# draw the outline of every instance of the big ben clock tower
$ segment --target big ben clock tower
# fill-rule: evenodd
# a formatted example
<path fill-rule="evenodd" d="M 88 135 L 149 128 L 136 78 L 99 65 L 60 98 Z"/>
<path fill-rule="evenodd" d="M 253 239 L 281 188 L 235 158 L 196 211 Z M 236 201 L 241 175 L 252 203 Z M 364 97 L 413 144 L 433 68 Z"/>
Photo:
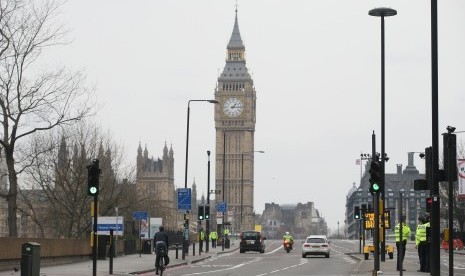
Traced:
<path fill-rule="evenodd" d="M 215 91 L 215 98 L 219 103 L 215 109 L 216 147 L 216 190 L 222 192 L 216 196 L 215 202 L 226 202 L 229 215 L 225 214 L 224 222 L 230 222 L 233 230 L 252 229 L 254 221 L 253 213 L 254 197 L 254 137 L 256 118 L 256 94 L 252 79 L 246 66 L 245 49 L 239 30 L 236 8 L 235 22 L 231 37 L 227 46 L 227 54 L 225 67 L 218 79 Z"/>

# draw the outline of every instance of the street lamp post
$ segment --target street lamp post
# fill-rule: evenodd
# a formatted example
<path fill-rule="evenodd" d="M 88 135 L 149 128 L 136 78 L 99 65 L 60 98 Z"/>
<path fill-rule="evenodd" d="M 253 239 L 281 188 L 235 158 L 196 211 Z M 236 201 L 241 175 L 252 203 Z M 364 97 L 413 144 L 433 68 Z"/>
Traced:
<path fill-rule="evenodd" d="M 207 187 L 207 206 L 210 206 L 210 151 L 207 151 L 208 159 L 208 166 Z M 209 243 L 210 225 L 210 208 L 208 208 L 208 212 L 209 213 L 204 215 L 206 216 L 208 215 L 208 220 L 206 220 L 206 251 L 208 254 L 209 250 Z"/>
<path fill-rule="evenodd" d="M 222 188 L 222 197 L 223 205 L 225 202 L 225 179 L 226 153 L 226 133 L 230 131 L 235 131 L 233 130 L 223 130 L 223 161 Z M 224 228 L 225 222 L 225 214 L 226 213 L 222 212 L 222 227 L 221 231 L 222 241 L 222 251 L 224 251 L 225 245 L 225 237 L 224 233 L 225 227 Z"/>
<path fill-rule="evenodd" d="M 225 170 L 226 150 L 226 130 L 224 130 L 223 133 L 223 161 L 222 188 L 222 199 L 224 205 L 225 199 Z M 222 241 L 222 251 L 224 251 L 225 245 L 224 225 L 225 221 L 225 215 L 223 210 L 222 217 L 222 227 L 221 231 Z"/>
<path fill-rule="evenodd" d="M 215 100 L 189 100 L 188 102 L 187 117 L 187 124 L 186 145 L 186 150 L 185 171 L 185 183 L 184 188 L 187 189 L 188 167 L 188 157 L 189 137 L 189 132 L 190 110 L 190 103 L 193 102 L 207 102 L 211 103 L 218 104 L 219 102 Z M 185 215 L 184 213 L 185 231 L 184 236 L 184 240 L 182 254 L 182 259 L 185 259 L 185 254 L 188 253 L 189 239 L 189 220 L 186 213 Z"/>
<path fill-rule="evenodd" d="M 383 204 L 382 209 L 384 210 L 384 205 L 385 195 L 385 159 L 384 161 L 385 153 L 385 57 L 384 24 L 384 18 L 390 16 L 394 16 L 398 13 L 396 10 L 389 8 L 376 8 L 369 11 L 369 15 L 379 17 L 381 18 L 381 158 L 381 182 L 382 190 L 380 191 L 381 195 L 381 199 Z M 382 239 L 381 246 L 381 260 L 385 262 L 385 229 L 383 226 L 381 234 Z M 384 211 L 383 212 L 380 217 L 384 223 Z M 377 268 L 375 263 L 375 268 L 379 271 L 379 263 Z M 375 244 L 375 248 L 377 248 L 379 244 Z"/>
<path fill-rule="evenodd" d="M 264 151 L 252 151 L 248 152 L 243 152 L 241 158 L 241 193 L 240 212 L 240 228 L 242 232 L 243 228 L 242 230 L 243 223 L 243 205 L 244 187 L 244 154 L 252 153 L 256 152 L 260 153 L 264 153 Z"/>

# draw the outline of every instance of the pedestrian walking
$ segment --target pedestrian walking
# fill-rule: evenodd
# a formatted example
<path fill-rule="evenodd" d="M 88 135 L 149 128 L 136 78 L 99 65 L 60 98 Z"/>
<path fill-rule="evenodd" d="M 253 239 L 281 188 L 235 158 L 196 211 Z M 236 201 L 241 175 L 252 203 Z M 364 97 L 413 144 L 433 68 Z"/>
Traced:
<path fill-rule="evenodd" d="M 403 262 L 405 254 L 407 240 L 411 233 L 411 231 L 409 227 L 405 222 L 405 216 L 402 216 L 401 221 L 396 225 L 394 229 L 396 242 L 397 254 L 397 271 L 401 271 L 399 270 L 406 271 L 402 267 Z M 400 240 L 400 233 L 402 233 L 402 240 Z M 402 229 L 400 228 L 400 224 L 402 224 Z"/>

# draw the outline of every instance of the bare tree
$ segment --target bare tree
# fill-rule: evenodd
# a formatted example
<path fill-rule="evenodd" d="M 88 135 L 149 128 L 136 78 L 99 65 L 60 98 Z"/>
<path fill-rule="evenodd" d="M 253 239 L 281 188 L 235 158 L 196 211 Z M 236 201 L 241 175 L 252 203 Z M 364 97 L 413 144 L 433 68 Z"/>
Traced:
<path fill-rule="evenodd" d="M 135 191 L 133 181 L 132 170 L 127 168 L 122 148 L 113 142 L 109 134 L 103 135 L 97 126 L 82 122 L 71 128 L 64 129 L 60 132 L 54 132 L 54 135 L 36 135 L 31 150 L 36 152 L 30 156 L 39 156 L 37 162 L 27 168 L 27 182 L 32 189 L 21 189 L 21 203 L 18 209 L 33 222 L 40 230 L 39 235 L 55 237 L 81 238 L 90 231 L 91 217 L 90 206 L 92 199 L 87 193 L 87 166 L 93 158 L 99 158 L 102 172 L 100 179 L 99 204 L 99 215 L 108 216 L 114 215 L 114 209 L 116 205 L 122 213 L 130 209 L 135 200 Z M 40 203 L 41 198 L 45 199 L 46 205 Z"/>
<path fill-rule="evenodd" d="M 0 121 L 2 129 L 0 133 L 0 146 L 4 154 L 7 168 L 9 189 L 7 194 L 1 194 L 8 202 L 8 224 L 10 237 L 17 237 L 17 206 L 18 176 L 29 164 L 22 161 L 28 160 L 34 163 L 35 159 L 24 155 L 21 149 L 31 134 L 48 131 L 58 126 L 71 124 L 92 113 L 91 93 L 83 87 L 84 77 L 81 72 L 69 72 L 63 68 L 48 70 L 40 69 L 38 59 L 44 50 L 56 45 L 64 43 L 66 31 L 61 25 L 57 24 L 55 17 L 59 11 L 60 5 L 54 1 L 14 0 L 0 0 Z"/>

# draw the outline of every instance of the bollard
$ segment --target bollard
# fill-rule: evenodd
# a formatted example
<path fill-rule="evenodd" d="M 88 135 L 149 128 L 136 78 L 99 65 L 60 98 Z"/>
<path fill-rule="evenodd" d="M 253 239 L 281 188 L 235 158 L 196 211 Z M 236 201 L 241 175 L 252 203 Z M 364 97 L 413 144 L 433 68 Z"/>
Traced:
<path fill-rule="evenodd" d="M 176 259 L 178 259 L 178 252 L 179 246 L 178 248 L 179 244 L 177 243 L 175 244 L 176 248 Z"/>
<path fill-rule="evenodd" d="M 40 275 L 40 249 L 41 245 L 35 242 L 28 242 L 22 244 L 21 267 L 21 275 L 25 275 L 38 276 Z"/>
<path fill-rule="evenodd" d="M 193 242 L 193 256 L 195 256 L 195 242 Z"/>

